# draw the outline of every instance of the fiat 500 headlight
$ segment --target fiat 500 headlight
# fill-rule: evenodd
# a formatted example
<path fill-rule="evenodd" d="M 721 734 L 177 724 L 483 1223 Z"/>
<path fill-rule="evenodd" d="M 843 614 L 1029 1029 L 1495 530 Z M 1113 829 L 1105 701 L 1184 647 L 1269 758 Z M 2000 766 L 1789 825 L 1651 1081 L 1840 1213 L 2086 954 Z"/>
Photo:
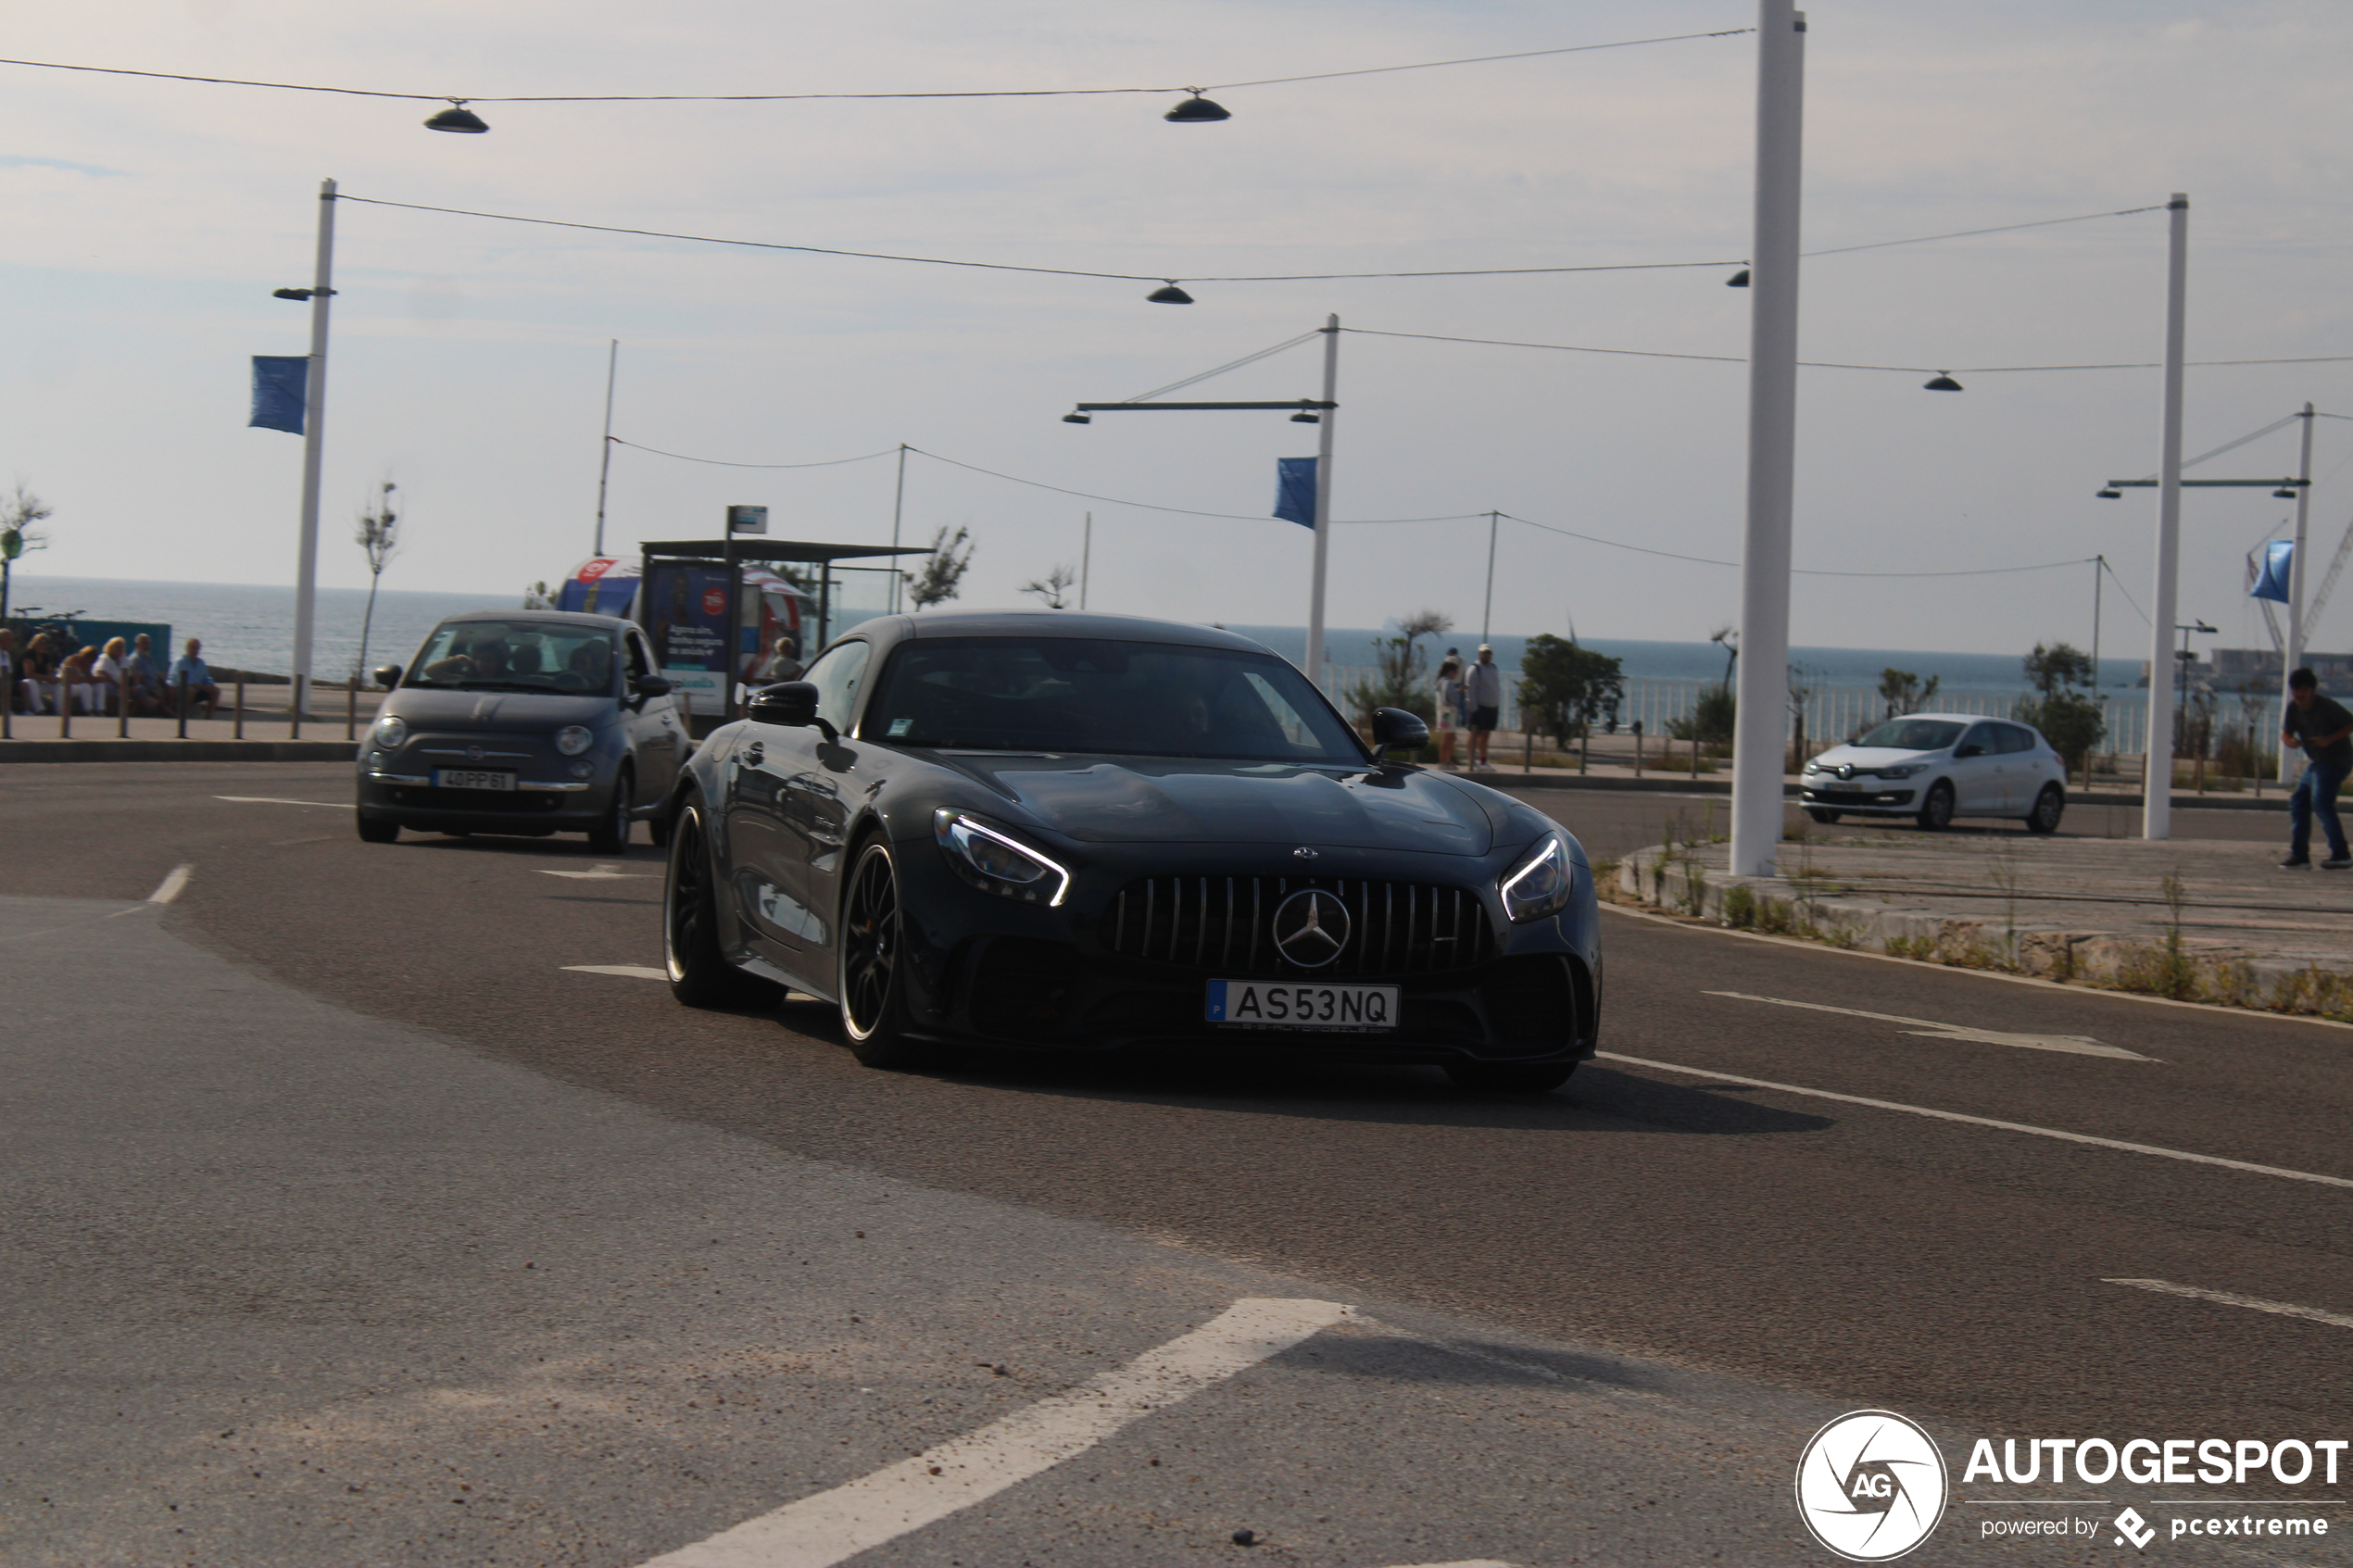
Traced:
<path fill-rule="evenodd" d="M 374 744 L 386 751 L 396 750 L 405 741 L 408 734 L 408 727 L 404 720 L 396 716 L 389 716 L 380 720 L 374 729 Z"/>
<path fill-rule="evenodd" d="M 560 753 L 568 757 L 581 756 L 594 745 L 594 733 L 585 726 L 571 725 L 560 730 L 555 736 L 555 745 Z"/>
<path fill-rule="evenodd" d="M 1575 864 L 1561 835 L 1548 834 L 1498 884 L 1508 918 L 1516 923 L 1553 915 L 1567 906 L 1575 889 Z"/>
<path fill-rule="evenodd" d="M 935 835 L 947 858 L 966 880 L 986 891 L 1053 907 L 1061 906 L 1072 880 L 1067 870 L 1049 857 L 962 810 L 942 807 L 935 811 Z"/>

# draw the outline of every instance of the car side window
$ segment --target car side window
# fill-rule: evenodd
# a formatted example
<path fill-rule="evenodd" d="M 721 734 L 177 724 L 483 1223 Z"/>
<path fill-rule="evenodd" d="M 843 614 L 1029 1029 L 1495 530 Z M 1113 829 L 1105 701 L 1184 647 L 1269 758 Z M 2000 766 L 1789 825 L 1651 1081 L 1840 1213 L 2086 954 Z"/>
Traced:
<path fill-rule="evenodd" d="M 1978 747 L 1979 754 L 1994 754 L 2001 749 L 1994 724 L 1981 723 L 1973 726 L 1966 733 L 1956 747 L 1956 756 L 1972 746 Z"/>
<path fill-rule="evenodd" d="M 801 677 L 818 688 L 817 713 L 839 730 L 847 730 L 871 653 L 871 646 L 862 640 L 845 643 L 824 653 Z"/>
<path fill-rule="evenodd" d="M 2032 733 L 2021 727 L 2014 725 L 1999 726 L 2001 749 L 2005 754 L 2032 752 L 2034 748 L 2034 739 Z"/>
<path fill-rule="evenodd" d="M 651 672 L 651 660 L 645 645 L 642 635 L 633 631 L 625 634 L 628 679 L 634 683 Z"/>

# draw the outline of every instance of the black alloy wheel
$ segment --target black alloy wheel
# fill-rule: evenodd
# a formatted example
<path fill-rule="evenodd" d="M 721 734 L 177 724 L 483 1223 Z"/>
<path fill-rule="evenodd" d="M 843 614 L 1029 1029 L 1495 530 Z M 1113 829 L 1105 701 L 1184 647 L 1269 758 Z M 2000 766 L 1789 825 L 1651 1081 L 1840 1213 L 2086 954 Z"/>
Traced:
<path fill-rule="evenodd" d="M 1835 810 L 1818 808 L 1807 808 L 1807 814 L 1814 822 L 1826 825 L 1836 824 L 1841 819 L 1841 813 Z"/>
<path fill-rule="evenodd" d="M 1560 1087 L 1572 1076 L 1576 1063 L 1455 1062 L 1444 1068 L 1455 1086 L 1471 1091 L 1516 1094 L 1546 1094 Z"/>
<path fill-rule="evenodd" d="M 931 1053 L 908 1036 L 904 1017 L 901 917 L 894 867 L 887 844 L 879 838 L 868 841 L 858 853 L 845 896 L 838 931 L 839 970 L 837 990 L 842 1025 L 852 1053 L 862 1065 L 895 1071 L 922 1065 Z"/>
<path fill-rule="evenodd" d="M 396 820 L 389 818 L 375 818 L 363 813 L 356 813 L 358 836 L 364 842 L 374 844 L 388 844 L 396 841 L 400 829 Z"/>
<path fill-rule="evenodd" d="M 626 849 L 631 835 L 634 775 L 625 764 L 616 777 L 612 798 L 603 820 L 588 831 L 587 841 L 590 851 L 598 854 L 619 854 Z"/>
<path fill-rule="evenodd" d="M 782 987 L 736 969 L 724 959 L 718 941 L 718 916 L 711 853 L 699 808 L 691 802 L 681 807 L 674 819 L 665 878 L 663 904 L 664 967 L 674 998 L 684 1005 L 698 1008 L 752 1007 L 779 1001 Z"/>
<path fill-rule="evenodd" d="M 2032 811 L 2026 821 L 2030 832 L 2040 834 L 2054 834 L 2058 827 L 2063 814 L 2065 803 L 2063 790 L 2056 784 L 2047 784 L 2039 794 Z"/>
<path fill-rule="evenodd" d="M 1939 780 L 1929 790 L 1917 815 L 1918 825 L 1924 831 L 1940 832 L 1950 826 L 1955 811 L 1955 796 L 1950 781 Z"/>

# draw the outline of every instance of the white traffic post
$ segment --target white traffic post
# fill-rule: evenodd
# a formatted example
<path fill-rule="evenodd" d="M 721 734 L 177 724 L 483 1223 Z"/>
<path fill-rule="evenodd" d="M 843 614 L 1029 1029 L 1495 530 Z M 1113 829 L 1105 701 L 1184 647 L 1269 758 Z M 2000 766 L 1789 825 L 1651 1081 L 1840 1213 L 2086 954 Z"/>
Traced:
<path fill-rule="evenodd" d="M 603 435 L 600 446 L 600 470 L 593 553 L 597 557 L 603 558 L 610 460 L 612 443 L 611 430 L 617 367 L 618 340 L 610 340 L 607 397 L 605 402 Z"/>
<path fill-rule="evenodd" d="M 2315 414 L 2314 404 L 2307 401 L 2300 416 L 2303 421 L 2299 474 L 2304 483 L 2298 486 L 2292 560 L 2287 634 L 2284 653 L 2281 694 L 2283 720 L 2290 706 L 2287 680 L 2303 659 L 2303 615 L 2305 600 L 2305 558 L 2311 469 L 2311 456 Z M 2284 746 L 2280 749 L 2278 777 L 2284 783 L 2293 782 L 2289 750 Z"/>
<path fill-rule="evenodd" d="M 903 442 L 899 445 L 894 502 L 892 545 L 894 552 L 900 547 L 903 509 L 905 460 L 909 448 Z M 899 613 L 900 606 L 900 591 L 904 582 L 904 575 L 898 566 L 899 558 L 895 553 L 891 558 L 891 567 L 889 608 L 893 614 Z"/>
<path fill-rule="evenodd" d="M 2151 657 L 2144 788 L 2144 838 L 2153 840 L 2169 839 L 2172 780 L 2175 662 L 2172 641 L 2176 620 L 2182 462 L 2186 276 L 2187 194 L 2174 192 L 2169 200 L 2170 237 L 2158 517 L 2157 529 Z"/>
<path fill-rule="evenodd" d="M 1730 843 L 1730 871 L 1741 876 L 1774 875 L 1783 819 L 1795 416 L 1805 18 L 1789 0 L 1760 0 L 1754 242 L 1751 262 L 1751 332 L 1748 479 Z"/>
<path fill-rule="evenodd" d="M 1340 329 L 1339 316 L 1331 313 L 1323 331 L 1325 335 L 1324 377 L 1314 513 L 1314 546 L 1310 608 L 1303 671 L 1314 686 L 1323 689 L 1324 639 L 1336 402 L 1337 353 Z"/>
<path fill-rule="evenodd" d="M 318 542 L 332 275 L 335 180 L 321 181 L 314 277 L 311 298 L 311 332 L 306 385 L 305 440 L 291 685 L 290 733 L 298 736 L 312 671 Z"/>

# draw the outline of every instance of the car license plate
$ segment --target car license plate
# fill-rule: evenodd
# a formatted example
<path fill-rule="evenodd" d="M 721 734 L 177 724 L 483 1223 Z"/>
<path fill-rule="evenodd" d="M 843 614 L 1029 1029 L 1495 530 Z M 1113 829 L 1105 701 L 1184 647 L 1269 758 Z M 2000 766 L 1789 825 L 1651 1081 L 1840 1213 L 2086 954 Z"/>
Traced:
<path fill-rule="evenodd" d="M 437 770 L 433 773 L 435 787 L 510 792 L 516 789 L 517 776 L 513 771 L 475 770 Z"/>
<path fill-rule="evenodd" d="M 1399 990 L 1397 986 L 1213 980 L 1208 983 L 1204 1015 L 1209 1022 L 1244 1028 L 1341 1032 L 1376 1032 L 1397 1027 Z"/>

